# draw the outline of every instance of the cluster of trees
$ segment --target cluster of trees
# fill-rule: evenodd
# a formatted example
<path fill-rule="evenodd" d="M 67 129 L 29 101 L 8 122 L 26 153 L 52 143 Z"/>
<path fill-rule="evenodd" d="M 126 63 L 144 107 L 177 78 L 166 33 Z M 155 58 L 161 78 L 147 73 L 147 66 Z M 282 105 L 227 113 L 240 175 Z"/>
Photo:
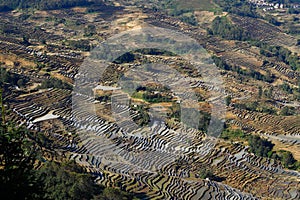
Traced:
<path fill-rule="evenodd" d="M 199 125 L 198 129 L 204 132 L 207 132 L 208 127 L 211 120 L 211 114 L 207 112 L 203 111 L 200 111 Z"/>
<path fill-rule="evenodd" d="M 41 84 L 37 89 L 55 88 L 62 89 L 67 89 L 71 90 L 73 88 L 72 85 L 71 85 L 67 83 L 62 81 L 62 80 L 54 78 L 52 78 L 44 80 Z"/>
<path fill-rule="evenodd" d="M 250 135 L 248 138 L 248 142 L 250 149 L 251 152 L 259 156 L 264 157 L 268 157 L 272 151 L 274 144 L 271 142 L 267 140 L 256 135 Z"/>
<path fill-rule="evenodd" d="M 224 177 L 220 177 L 214 174 L 212 170 L 208 168 L 203 166 L 198 172 L 199 173 L 195 176 L 197 177 L 197 176 L 202 179 L 206 179 L 208 178 L 210 180 L 220 182 L 225 180 L 225 178 Z"/>
<path fill-rule="evenodd" d="M 195 125 L 199 125 L 198 126 L 198 130 L 200 130 L 204 132 L 207 132 L 211 119 L 211 114 L 207 112 L 203 111 L 199 111 L 193 108 L 187 108 L 183 107 L 181 110 L 180 115 L 181 118 L 183 114 L 183 117 L 185 118 L 182 119 L 184 123 L 189 126 L 195 128 L 197 128 Z"/>
<path fill-rule="evenodd" d="M 120 64 L 133 62 L 135 60 L 135 56 L 134 53 L 130 52 L 126 52 L 126 53 L 122 55 L 115 60 L 114 59 L 113 63 Z"/>
<path fill-rule="evenodd" d="M 267 157 L 280 161 L 286 168 L 299 170 L 300 168 L 300 162 L 296 160 L 293 156 L 291 152 L 283 150 L 275 151 L 273 151 L 274 144 L 271 142 L 265 139 L 255 135 L 250 135 L 248 138 L 248 143 L 250 147 L 250 151 L 259 156 L 263 157 Z"/>
<path fill-rule="evenodd" d="M 161 93 L 151 92 L 146 91 L 146 92 L 143 93 L 143 99 L 146 101 L 150 103 L 155 103 L 168 102 L 172 101 L 172 96 L 166 95 L 162 95 Z"/>
<path fill-rule="evenodd" d="M 273 87 L 271 87 L 262 91 L 264 92 L 262 94 L 267 98 L 272 98 L 273 94 L 273 89 L 274 91 Z M 258 92 L 261 93 L 261 91 Z M 261 94 L 260 98 L 262 96 Z"/>
<path fill-rule="evenodd" d="M 68 8 L 78 6 L 87 6 L 92 4 L 92 2 L 88 0 L 54 0 L 50 1 L 40 0 L 0 0 L 0 11 L 7 11 L 12 10 L 18 8 L 34 8 L 44 10 L 50 10 Z"/>
<path fill-rule="evenodd" d="M 27 133 L 26 129 L 15 127 L 14 125 L 6 123 L 4 117 L 2 116 L 0 131 L 0 186 L 0 192 L 2 197 L 13 199 L 35 199 L 36 192 L 39 187 L 35 182 L 33 166 L 34 165 L 37 146 L 33 145 L 31 141 L 26 137 Z"/>
<path fill-rule="evenodd" d="M 96 28 L 96 26 L 94 25 L 90 25 L 92 24 L 88 25 L 89 26 L 85 27 L 84 31 L 84 35 L 87 36 L 92 36 L 96 34 L 97 33 Z"/>
<path fill-rule="evenodd" d="M 98 194 L 101 189 L 100 187 L 93 183 L 93 179 L 89 174 L 85 173 L 83 169 L 74 162 L 60 163 L 48 161 L 36 172 L 37 179 L 40 184 L 40 190 L 44 192 L 41 194 L 36 194 L 43 199 L 62 199 L 60 200 L 67 199 L 91 199 Z"/>
<path fill-rule="evenodd" d="M 173 9 L 170 9 L 168 12 L 169 15 L 174 16 L 180 16 L 186 13 L 192 12 L 190 11 L 192 10 L 179 8 L 173 6 Z"/>
<path fill-rule="evenodd" d="M 133 120 L 140 126 L 144 126 L 148 125 L 148 124 L 150 121 L 150 117 L 147 111 L 148 111 L 148 108 L 142 105 L 137 105 L 136 107 L 132 107 L 133 110 L 137 111 L 139 115 L 134 118 Z"/>
<path fill-rule="evenodd" d="M 211 180 L 220 182 L 225 180 L 225 178 L 224 177 L 220 177 L 214 174 L 213 170 L 207 166 L 202 165 L 199 169 L 195 175 L 196 178 L 207 179 L 207 178 Z M 175 161 L 175 170 L 178 171 L 180 169 L 185 167 L 186 166 L 190 165 L 190 164 L 186 159 L 180 158 Z"/>
<path fill-rule="evenodd" d="M 0 24 L 0 33 L 7 34 L 21 34 L 21 32 L 20 28 L 11 24 Z"/>
<path fill-rule="evenodd" d="M 250 3 L 246 1 L 234 0 L 215 0 L 216 3 L 222 7 L 224 11 L 242 16 L 252 17 L 255 18 L 260 17 L 258 13 L 256 11 L 256 7 Z"/>
<path fill-rule="evenodd" d="M 253 42 L 252 40 L 251 44 L 256 46 L 260 48 L 260 54 L 264 55 L 268 57 L 277 57 L 278 59 L 279 60 L 289 65 L 290 65 L 293 70 L 300 70 L 300 60 L 299 55 L 295 54 L 294 54 L 289 50 L 283 47 L 279 46 L 273 46 L 260 42 Z"/>
<path fill-rule="evenodd" d="M 249 34 L 243 29 L 231 23 L 227 17 L 225 16 L 220 17 L 218 16 L 213 20 L 211 29 L 207 29 L 210 34 L 222 36 L 220 37 L 231 40 L 242 40 L 240 41 L 248 40 L 249 38 Z"/>
<path fill-rule="evenodd" d="M 54 162 L 43 160 L 41 152 L 42 146 L 40 146 L 41 142 L 33 140 L 35 134 L 22 127 L 19 127 L 10 122 L 6 122 L 3 114 L 2 114 L 0 130 L 0 193 L 2 198 L 17 199 L 80 199 L 78 198 L 74 198 L 79 192 L 84 195 L 82 196 L 94 194 L 86 188 L 91 187 L 96 187 L 92 180 L 89 179 L 90 177 L 82 171 L 75 170 L 75 164 L 68 164 L 64 166 Z M 40 169 L 35 169 L 35 164 L 38 162 L 44 163 Z M 2 100 L 1 102 L 1 107 L 3 108 Z M 42 137 L 36 137 L 37 140 Z"/>
<path fill-rule="evenodd" d="M 266 157 L 280 161 L 283 165 L 285 167 L 291 169 L 300 170 L 300 162 L 296 160 L 293 156 L 291 152 L 283 150 L 273 151 L 274 144 L 266 139 L 260 137 L 256 135 L 250 135 L 246 134 L 242 131 L 243 130 L 226 128 L 222 133 L 220 137 L 226 140 L 237 140 L 235 139 L 247 141 L 251 152 L 258 156 L 262 157 Z"/>
<path fill-rule="evenodd" d="M 298 83 L 298 87 L 297 88 L 293 88 L 293 91 L 295 99 L 300 100 L 300 81 L 299 79 L 297 85 Z"/>
<path fill-rule="evenodd" d="M 224 70 L 237 72 L 240 75 L 251 77 L 257 80 L 259 80 L 271 83 L 274 82 L 275 77 L 273 76 L 275 75 L 268 74 L 264 75 L 259 72 L 256 71 L 251 69 L 249 70 L 242 69 L 241 67 L 237 66 L 232 66 L 223 61 L 220 57 L 214 56 L 212 58 L 217 67 Z"/>
<path fill-rule="evenodd" d="M 252 102 L 244 103 L 235 103 L 234 106 L 236 108 L 252 111 L 260 112 L 263 113 L 272 114 L 276 114 L 276 110 L 271 107 L 265 106 L 263 104 L 259 103 L 256 101 Z"/>
<path fill-rule="evenodd" d="M 109 102 L 111 99 L 111 95 L 107 94 L 103 94 L 105 95 L 97 96 L 96 95 L 95 99 L 101 102 Z"/>
<path fill-rule="evenodd" d="M 252 101 L 254 102 L 241 103 L 237 103 L 234 105 L 236 108 L 243 109 L 251 111 L 256 111 L 259 105 L 260 104 L 256 101 Z"/>
<path fill-rule="evenodd" d="M 0 194 L 2 198 L 17 199 L 48 199 L 59 200 L 70 199 L 74 200 L 91 199 L 99 199 L 104 200 L 109 199 L 113 196 L 116 200 L 127 199 L 125 200 L 134 199 L 134 195 L 112 188 L 107 188 L 95 184 L 91 175 L 85 172 L 83 168 L 79 166 L 73 161 L 69 161 L 60 163 L 52 161 L 47 161 L 42 158 L 41 153 L 41 148 L 28 135 L 33 134 L 24 128 L 15 126 L 12 123 L 8 124 L 2 124 L 0 128 Z M 35 162 L 42 162 L 42 167 L 38 169 L 35 169 Z"/>
<path fill-rule="evenodd" d="M 193 14 L 189 14 L 191 15 L 184 15 L 179 18 L 180 20 L 191 25 L 196 26 L 198 25 L 198 22 L 196 18 Z"/>
<path fill-rule="evenodd" d="M 0 86 L 2 86 L 2 87 L 6 84 L 14 85 L 20 87 L 24 87 L 29 80 L 28 78 L 18 74 L 14 73 L 12 73 L 8 71 L 4 68 L 0 68 Z"/>
<path fill-rule="evenodd" d="M 263 18 L 266 20 L 270 23 L 276 26 L 280 26 L 281 24 L 281 22 L 277 21 L 277 19 L 271 15 L 267 15 Z"/>
<path fill-rule="evenodd" d="M 276 57 L 281 61 L 289 65 L 290 65 L 293 70 L 300 70 L 300 60 L 298 55 L 297 54 L 293 54 L 288 50 L 283 47 L 279 46 L 275 46 L 277 47 L 270 47 L 266 49 L 261 49 L 260 52 L 261 54 L 266 56 L 269 57 Z"/>
<path fill-rule="evenodd" d="M 160 11 L 164 12 L 168 15 L 175 17 L 176 17 L 182 21 L 189 24 L 193 26 L 197 26 L 198 24 L 198 22 L 195 16 L 193 11 L 196 9 L 200 9 L 198 3 L 192 3 L 192 2 L 187 6 L 182 6 L 183 2 L 181 1 L 168 0 L 164 0 L 160 2 L 160 5 L 155 6 L 151 9 L 154 11 L 160 10 Z M 203 2 L 201 3 L 205 4 L 207 3 Z M 196 5 L 191 5 L 191 4 L 195 4 Z"/>
<path fill-rule="evenodd" d="M 300 13 L 300 9 L 298 8 L 289 8 L 288 11 L 289 14 L 299 14 Z"/>
<path fill-rule="evenodd" d="M 215 0 L 216 3 L 221 6 L 224 11 L 242 16 L 245 16 L 255 18 L 260 18 L 264 19 L 270 23 L 274 25 L 279 26 L 281 25 L 281 22 L 279 21 L 274 17 L 270 15 L 263 16 L 259 15 L 257 11 L 256 10 L 256 6 L 246 1 L 234 0 Z M 299 34 L 300 30 L 298 26 L 290 25 L 289 28 L 289 33 L 294 34 Z M 296 8 L 290 7 L 288 11 L 288 13 L 292 14 L 296 14 L 300 13 L 300 9 Z M 235 37 L 240 38 L 243 40 L 247 40 L 247 34 L 244 36 L 246 36 L 245 38 L 240 30 L 239 32 L 240 37 L 239 35 Z M 226 34 L 222 33 L 227 37 L 221 36 L 227 39 L 232 39 L 233 34 L 229 34 L 230 36 L 231 37 L 226 36 Z M 291 3 L 286 1 L 285 4 L 289 3 Z M 274 2 L 278 3 L 278 0 Z M 230 31 L 225 31 L 228 32 Z"/>
<path fill-rule="evenodd" d="M 238 74 L 251 77 L 257 80 L 259 80 L 270 83 L 274 82 L 275 77 L 274 76 L 273 74 L 269 74 L 269 73 L 266 75 L 264 75 L 257 71 L 250 69 L 251 70 L 246 70 L 242 69 L 239 67 L 235 67 L 234 72 L 235 70 Z"/>
<path fill-rule="evenodd" d="M 69 40 L 67 43 L 70 47 L 76 49 L 84 51 L 89 51 L 91 47 L 89 42 L 88 40 L 84 40 L 80 39 L 82 40 Z"/>
<path fill-rule="evenodd" d="M 290 86 L 288 83 L 282 83 L 284 84 L 280 85 L 280 88 L 284 91 L 289 94 L 293 94 L 293 90 L 295 90 L 291 87 Z"/>
<path fill-rule="evenodd" d="M 146 49 L 139 49 L 134 52 L 140 53 L 144 55 L 158 55 L 171 56 L 175 56 L 177 55 L 169 51 L 166 51 L 162 49 L 148 48 L 144 48 Z"/>
<path fill-rule="evenodd" d="M 240 41 L 250 40 L 251 38 L 248 32 L 241 28 L 231 23 L 227 17 L 225 16 L 221 16 L 223 17 L 217 17 L 213 20 L 211 29 L 208 29 L 209 34 L 218 35 L 226 39 L 235 40 L 242 40 Z M 291 66 L 293 70 L 300 70 L 300 62 L 299 55 L 293 53 L 287 49 L 283 47 L 279 46 L 273 46 L 263 43 L 260 41 L 250 41 L 251 44 L 256 46 L 260 48 L 260 53 L 268 57 L 276 57 L 281 61 Z M 274 17 L 270 16 L 266 16 L 266 20 L 267 20 L 271 23 L 276 25 L 280 25 L 280 21 L 279 23 Z M 227 71 L 230 66 L 226 65 L 223 65 L 224 63 L 221 64 Z M 294 31 L 297 33 L 299 31 L 298 29 Z"/>
<path fill-rule="evenodd" d="M 280 89 L 281 89 L 288 94 L 294 95 L 293 96 L 293 98 L 299 100 L 300 98 L 300 81 L 298 84 L 298 87 L 291 87 L 288 83 L 284 83 L 278 87 L 280 87 Z"/>
<path fill-rule="evenodd" d="M 12 10 L 12 8 L 6 5 L 0 5 L 0 12 L 7 12 Z"/>
<path fill-rule="evenodd" d="M 78 165 L 73 161 L 71 161 L 60 163 L 51 161 L 47 161 L 37 172 L 37 179 L 40 185 L 41 191 L 44 193 L 37 194 L 40 199 L 48 199 L 63 200 L 67 199 L 78 200 L 108 200 L 112 199 L 117 200 L 126 200 L 137 199 L 133 194 L 122 191 L 116 188 L 110 188 L 101 186 L 94 183 L 93 178 L 90 174 L 86 173 L 83 168 Z"/>
<path fill-rule="evenodd" d="M 288 33 L 298 35 L 296 34 L 300 34 L 300 29 L 298 25 L 298 23 L 296 24 L 289 24 L 288 27 Z M 297 45 L 299 45 L 300 43 L 299 41 L 297 41 Z M 298 18 L 293 18 L 296 19 Z"/>
<path fill-rule="evenodd" d="M 173 98 L 171 94 L 170 93 L 170 89 L 166 87 L 156 86 L 158 87 L 146 86 L 139 86 L 136 88 L 136 92 L 132 95 L 137 98 L 141 98 L 150 103 L 155 103 L 168 102 L 172 101 Z"/>
<path fill-rule="evenodd" d="M 221 58 L 214 55 L 213 54 L 212 58 L 216 66 L 221 69 L 226 70 L 232 70 L 232 66 L 228 64 L 222 59 Z"/>
<path fill-rule="evenodd" d="M 102 12 L 105 10 L 107 12 L 104 14 L 110 14 L 114 12 L 116 10 L 122 9 L 122 7 L 117 7 L 109 5 L 107 5 L 103 3 L 98 1 L 97 4 L 95 4 L 91 6 L 88 7 L 86 11 L 87 13 Z"/>
<path fill-rule="evenodd" d="M 285 106 L 280 110 L 280 114 L 284 116 L 288 116 L 293 115 L 297 112 L 296 111 L 294 107 Z"/>
<path fill-rule="evenodd" d="M 292 153 L 288 151 L 282 150 L 280 150 L 276 152 L 273 152 L 271 157 L 274 159 L 278 160 L 282 161 L 281 162 L 284 166 L 284 167 L 292 169 L 300 169 L 299 166 L 300 168 L 300 163 L 294 158 Z"/>
<path fill-rule="evenodd" d="M 203 95 L 202 96 L 200 92 L 195 92 L 195 96 L 197 97 L 198 102 L 202 102 L 206 100 L 205 99 Z"/>
<path fill-rule="evenodd" d="M 231 96 L 226 96 L 225 98 L 225 102 L 226 106 L 229 106 L 231 104 L 232 98 Z"/>
<path fill-rule="evenodd" d="M 171 111 L 171 112 L 168 116 L 172 118 L 177 119 L 179 122 L 181 115 L 181 108 L 179 103 L 177 103 L 173 102 L 172 105 L 172 107 L 170 107 Z"/>
<path fill-rule="evenodd" d="M 45 149 L 53 149 L 52 141 L 48 140 L 43 134 L 34 133 L 27 130 L 26 128 L 18 126 L 5 120 L 5 113 L 2 99 L 1 97 L 2 118 L 0 118 L 0 194 L 3 199 L 32 199 L 63 200 L 67 199 L 74 200 L 87 200 L 91 199 L 106 200 L 110 199 L 119 200 L 127 200 L 136 199 L 134 195 L 112 188 L 107 188 L 95 184 L 94 177 L 73 161 L 59 162 L 44 160 L 42 151 Z"/>
<path fill-rule="evenodd" d="M 273 94 L 273 87 L 268 88 L 264 90 L 263 89 L 260 85 L 258 88 L 258 98 L 261 99 L 262 97 L 271 98 L 272 98 Z"/>
<path fill-rule="evenodd" d="M 286 4 L 293 3 L 299 3 L 299 0 L 270 0 L 267 2 L 274 3 Z"/>
<path fill-rule="evenodd" d="M 198 173 L 198 174 L 201 179 L 206 179 L 207 178 L 212 179 L 214 176 L 213 172 L 209 169 L 202 167 L 204 168 L 201 168 Z"/>
<path fill-rule="evenodd" d="M 161 6 L 163 11 L 167 11 L 167 14 L 174 17 L 177 17 L 182 21 L 186 23 L 190 24 L 194 26 L 198 25 L 197 19 L 196 18 L 193 13 L 194 8 L 182 8 L 182 6 L 180 6 L 180 2 L 178 2 L 170 0 L 164 0 Z M 156 9 L 157 11 L 157 8 Z"/>

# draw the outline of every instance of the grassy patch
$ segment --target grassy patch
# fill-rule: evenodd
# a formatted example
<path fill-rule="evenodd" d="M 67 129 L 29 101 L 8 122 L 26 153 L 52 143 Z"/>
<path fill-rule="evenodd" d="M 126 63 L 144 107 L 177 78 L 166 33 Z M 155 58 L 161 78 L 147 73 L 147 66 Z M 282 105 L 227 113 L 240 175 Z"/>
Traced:
<path fill-rule="evenodd" d="M 246 135 L 245 134 L 242 130 L 236 129 L 237 130 L 230 129 L 226 129 L 222 132 L 221 137 L 222 138 L 226 140 L 236 140 L 245 139 Z"/>
<path fill-rule="evenodd" d="M 140 92 L 135 92 L 130 96 L 133 98 L 139 99 L 143 99 L 143 92 L 142 92 L 138 91 Z"/>

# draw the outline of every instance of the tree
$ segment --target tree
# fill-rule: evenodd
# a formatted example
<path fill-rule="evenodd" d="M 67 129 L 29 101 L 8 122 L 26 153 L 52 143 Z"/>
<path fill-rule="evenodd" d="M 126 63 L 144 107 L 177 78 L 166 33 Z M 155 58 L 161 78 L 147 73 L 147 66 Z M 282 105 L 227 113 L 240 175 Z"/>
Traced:
<path fill-rule="evenodd" d="M 80 39 L 82 40 L 70 40 L 67 42 L 69 46 L 75 49 L 81 50 L 84 51 L 89 51 L 91 48 L 91 46 L 88 40 L 84 40 Z"/>
<path fill-rule="evenodd" d="M 18 85 L 20 87 L 24 86 L 28 81 L 28 78 L 24 76 L 14 73 L 12 73 L 8 71 L 4 68 L 0 68 L 0 86 L 3 88 L 5 88 L 5 85 L 9 84 L 12 85 Z"/>
<path fill-rule="evenodd" d="M 24 34 L 23 37 L 23 42 L 22 43 L 26 46 L 32 45 L 31 44 L 28 39 Z"/>
<path fill-rule="evenodd" d="M 231 23 L 227 17 L 223 16 L 224 17 L 216 17 L 213 21 L 211 30 L 214 35 L 219 35 L 224 38 L 226 39 L 233 40 L 248 40 L 249 38 L 249 34 L 244 30 L 238 26 L 235 25 Z"/>
<path fill-rule="evenodd" d="M 38 150 L 37 146 L 28 138 L 28 132 L 25 128 L 16 126 L 12 123 L 7 123 L 5 119 L 5 112 L 2 94 L 2 88 L 0 91 L 0 102 L 2 117 L 1 116 L 0 137 L 0 195 L 2 198 L 17 199 L 39 199 L 40 188 L 36 181 L 34 170 L 34 162 L 35 162 Z"/>
<path fill-rule="evenodd" d="M 135 118 L 134 116 L 134 121 L 140 126 L 144 126 L 148 125 L 148 124 L 150 121 L 150 117 L 147 111 L 148 108 L 145 108 L 145 106 L 137 105 L 137 107 L 132 107 L 132 109 L 137 111 L 138 113 L 138 114 Z"/>
<path fill-rule="evenodd" d="M 211 170 L 205 168 L 201 168 L 199 171 L 199 173 L 198 173 L 200 178 L 202 179 L 206 179 L 207 178 L 211 179 L 215 176 L 214 175 Z"/>
<path fill-rule="evenodd" d="M 207 129 L 211 121 L 212 116 L 211 115 L 210 113 L 204 111 L 200 111 L 199 122 L 199 124 L 198 129 L 202 131 L 207 132 Z M 195 113 L 195 110 L 192 111 Z M 192 120 L 198 119 L 196 118 Z M 196 124 L 195 122 L 192 124 Z"/>
<path fill-rule="evenodd" d="M 269 89 L 264 90 L 264 94 L 267 98 L 271 98 L 273 94 L 273 87 L 272 87 L 268 90 Z"/>
<path fill-rule="evenodd" d="M 42 39 L 41 42 L 44 46 L 45 45 L 47 44 L 47 41 L 44 39 Z"/>
<path fill-rule="evenodd" d="M 49 10 L 67 8 L 78 6 L 84 6 L 89 5 L 93 2 L 86 0 L 55 0 L 49 1 L 37 0 L 33 1 L 27 0 L 0 0 L 0 11 L 7 11 L 18 8 L 35 8 L 45 10 Z"/>
<path fill-rule="evenodd" d="M 232 66 L 229 65 L 221 59 L 221 58 L 214 55 L 213 54 L 212 58 L 217 67 L 221 68 L 219 69 L 228 70 L 232 70 Z"/>
<path fill-rule="evenodd" d="M 204 179 L 208 178 L 208 179 L 219 182 L 224 181 L 225 179 L 224 177 L 220 177 L 216 175 L 213 174 L 212 170 L 207 168 L 208 167 L 204 167 L 200 169 L 198 173 L 199 178 Z"/>
<path fill-rule="evenodd" d="M 27 82 L 23 79 L 21 78 L 17 81 L 17 85 L 20 87 L 24 87 L 26 83 Z"/>
<path fill-rule="evenodd" d="M 256 13 L 256 7 L 247 1 L 233 0 L 216 0 L 216 3 L 222 7 L 224 11 L 242 16 L 246 16 L 256 18 L 260 16 Z"/>
<path fill-rule="evenodd" d="M 130 52 L 126 52 L 126 53 L 122 55 L 115 60 L 113 62 L 117 64 L 128 63 L 133 62 L 135 60 L 135 56 L 134 54 Z"/>
<path fill-rule="evenodd" d="M 0 178 L 0 194 L 2 198 L 7 197 L 10 199 L 39 199 L 40 187 L 35 178 L 34 163 L 36 159 L 36 152 L 37 146 L 32 143 L 27 137 L 28 131 L 21 127 L 17 127 L 10 123 L 5 124 L 3 122 L 0 128 Z"/>
<path fill-rule="evenodd" d="M 40 89 L 51 88 L 68 89 L 72 89 L 72 85 L 71 85 L 67 83 L 62 81 L 62 80 L 54 78 L 52 78 L 44 80 L 40 86 L 37 88 Z"/>
<path fill-rule="evenodd" d="M 248 142 L 250 147 L 250 151 L 259 156 L 266 157 L 268 157 L 269 154 L 268 153 L 272 151 L 274 144 L 271 142 L 265 139 L 261 138 L 260 137 L 255 135 L 256 136 L 251 135 L 248 139 Z"/>
<path fill-rule="evenodd" d="M 94 197 L 94 200 L 135 200 L 137 199 L 134 195 L 120 190 L 115 188 L 105 188 L 101 194 Z"/>
<path fill-rule="evenodd" d="M 282 150 L 278 152 L 277 153 L 281 159 L 280 159 L 283 165 L 288 168 L 289 167 L 291 167 L 296 161 L 291 152 L 287 151 L 284 151 Z"/>
<path fill-rule="evenodd" d="M 291 152 L 284 150 L 280 150 L 276 152 L 272 152 L 272 158 L 277 160 L 281 161 L 282 165 L 287 168 L 292 169 L 296 169 L 300 166 L 298 166 L 299 162 L 296 160 Z"/>
<path fill-rule="evenodd" d="M 261 98 L 263 93 L 262 86 L 259 86 L 258 89 L 258 97 Z"/>
<path fill-rule="evenodd" d="M 90 174 L 84 173 L 83 168 L 79 166 L 73 161 L 63 163 L 51 162 L 48 161 L 38 172 L 38 176 L 39 180 L 43 183 L 43 190 L 44 192 L 42 198 L 45 199 L 54 199 L 59 200 L 68 199 L 77 200 L 92 199 L 95 194 L 99 194 L 101 192 L 101 188 L 94 183 L 92 178 Z"/>
<path fill-rule="evenodd" d="M 268 22 L 276 26 L 280 26 L 282 24 L 278 21 L 277 20 L 277 19 L 270 15 L 266 15 L 265 18 Z"/>
<path fill-rule="evenodd" d="M 231 102 L 232 98 L 231 96 L 226 96 L 225 101 L 226 105 L 229 106 Z"/>
<path fill-rule="evenodd" d="M 96 199 L 134 199 L 134 195 L 115 189 L 107 189 L 94 183 L 92 175 L 85 172 L 83 168 L 78 165 L 73 161 L 63 162 L 45 161 L 43 158 L 42 167 L 36 170 L 35 165 L 41 156 L 42 148 L 49 148 L 48 144 L 49 140 L 44 135 L 31 133 L 26 128 L 17 126 L 5 120 L 5 113 L 2 96 L 2 90 L 0 90 L 0 105 L 2 109 L 2 118 L 0 118 L 0 195 L 2 199 L 10 199 L 14 200 L 25 199 L 46 199 L 63 200 L 67 199 L 74 200 L 83 200 L 92 199 L 102 194 L 101 198 Z"/>
<path fill-rule="evenodd" d="M 89 26 L 85 27 L 84 31 L 84 35 L 87 36 L 92 36 L 96 34 L 97 33 L 96 30 L 96 26 L 94 25 L 87 25 Z"/>
<path fill-rule="evenodd" d="M 286 106 L 282 108 L 280 112 L 281 115 L 286 116 L 294 115 L 295 111 L 295 108 L 293 107 Z"/>
<path fill-rule="evenodd" d="M 193 26 L 197 26 L 198 24 L 197 20 L 194 15 L 189 15 L 191 16 L 182 15 L 184 16 L 180 17 L 181 21 L 185 22 L 186 23 L 191 24 Z"/>
<path fill-rule="evenodd" d="M 293 94 L 293 90 L 292 86 L 291 88 L 289 84 L 285 83 L 284 83 L 279 87 L 282 87 L 280 88 L 289 94 Z"/>

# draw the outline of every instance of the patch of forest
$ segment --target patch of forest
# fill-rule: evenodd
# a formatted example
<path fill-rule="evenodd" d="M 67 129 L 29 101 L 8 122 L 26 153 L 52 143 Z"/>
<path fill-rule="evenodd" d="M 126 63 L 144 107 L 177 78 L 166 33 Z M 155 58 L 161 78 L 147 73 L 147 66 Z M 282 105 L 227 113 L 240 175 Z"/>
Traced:
<path fill-rule="evenodd" d="M 49 1 L 41 0 L 0 0 L 0 11 L 8 11 L 13 10 L 19 8 L 34 8 L 42 10 L 51 10 L 69 8 L 79 6 L 89 6 L 96 3 L 98 4 L 101 2 L 97 0 L 93 1 L 87 0 L 53 0 Z"/>

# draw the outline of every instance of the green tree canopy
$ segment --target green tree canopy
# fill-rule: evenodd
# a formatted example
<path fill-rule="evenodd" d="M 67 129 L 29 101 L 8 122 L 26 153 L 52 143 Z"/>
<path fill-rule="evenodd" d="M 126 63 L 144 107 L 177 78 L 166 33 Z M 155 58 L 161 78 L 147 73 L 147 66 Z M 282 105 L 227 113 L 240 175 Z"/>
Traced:
<path fill-rule="evenodd" d="M 0 184 L 0 191 L 1 197 L 9 197 L 9 199 L 38 199 L 38 193 L 40 192 L 40 188 L 35 177 L 34 164 L 36 160 L 37 150 L 37 146 L 31 141 L 27 138 L 28 131 L 21 127 L 17 127 L 10 123 L 6 124 L 2 124 L 0 128 Z"/>
<path fill-rule="evenodd" d="M 43 199 L 50 199 L 63 200 L 67 199 L 78 200 L 92 199 L 95 194 L 99 194 L 102 189 L 94 183 L 92 178 L 90 174 L 85 173 L 83 169 L 74 162 L 70 161 L 69 162 L 63 163 L 51 162 L 47 162 L 38 172 L 38 178 L 43 184 L 43 189 L 44 193 L 42 196 Z"/>
<path fill-rule="evenodd" d="M 251 135 L 250 137 L 249 135 L 248 141 L 250 148 L 251 152 L 252 152 L 257 155 L 260 156 L 264 157 L 268 157 L 268 153 L 272 151 L 274 144 L 271 142 L 265 139 L 255 135 Z"/>

